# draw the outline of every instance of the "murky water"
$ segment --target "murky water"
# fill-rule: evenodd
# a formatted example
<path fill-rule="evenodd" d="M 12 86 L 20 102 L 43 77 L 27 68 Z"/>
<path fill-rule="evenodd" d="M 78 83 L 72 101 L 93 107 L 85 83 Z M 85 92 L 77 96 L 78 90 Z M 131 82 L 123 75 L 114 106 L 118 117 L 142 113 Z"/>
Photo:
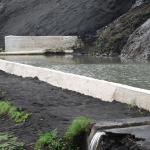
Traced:
<path fill-rule="evenodd" d="M 97 57 L 87 56 L 74 56 L 68 55 L 66 56 L 48 56 L 50 57 L 42 56 L 0 56 L 1 59 L 4 59 L 16 62 L 38 66 L 49 68 L 66 72 L 70 72 L 73 73 L 87 76 L 99 79 L 103 79 L 109 81 L 118 82 L 116 83 L 121 83 L 150 90 L 150 63 L 122 63 L 119 58 L 104 58 L 102 59 Z"/>

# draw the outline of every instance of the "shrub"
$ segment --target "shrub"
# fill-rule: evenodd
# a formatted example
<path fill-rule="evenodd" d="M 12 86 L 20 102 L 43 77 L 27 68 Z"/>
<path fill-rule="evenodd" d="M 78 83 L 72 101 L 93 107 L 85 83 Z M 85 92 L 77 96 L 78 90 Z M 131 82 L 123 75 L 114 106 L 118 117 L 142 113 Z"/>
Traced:
<path fill-rule="evenodd" d="M 57 129 L 54 130 L 49 132 L 47 132 L 45 133 L 40 135 L 40 136 L 35 145 L 35 150 L 41 150 L 46 147 L 47 147 L 51 150 L 51 149 L 54 150 L 63 150 L 63 143 L 62 139 L 58 138 L 57 133 Z"/>
<path fill-rule="evenodd" d="M 81 133 L 81 132 L 85 131 L 88 126 L 92 123 L 92 120 L 90 118 L 84 117 L 81 117 L 77 118 L 74 120 L 73 121 L 69 127 L 67 131 L 68 132 L 66 132 L 64 137 L 66 138 L 64 139 L 70 140 L 74 140 L 72 139 Z"/>

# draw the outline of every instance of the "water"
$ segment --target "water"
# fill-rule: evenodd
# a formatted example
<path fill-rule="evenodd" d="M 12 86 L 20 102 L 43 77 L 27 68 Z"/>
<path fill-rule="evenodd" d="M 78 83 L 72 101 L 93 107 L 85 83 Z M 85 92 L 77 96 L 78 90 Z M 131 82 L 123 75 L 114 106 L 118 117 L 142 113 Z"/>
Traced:
<path fill-rule="evenodd" d="M 4 59 L 12 61 L 31 65 L 49 68 L 66 72 L 78 74 L 99 79 L 125 84 L 136 87 L 138 87 L 150 90 L 150 64 L 149 62 L 141 63 L 133 63 L 135 62 L 129 63 L 124 63 L 118 58 L 104 58 L 102 59 L 97 57 L 87 56 L 77 56 L 68 55 L 64 56 L 48 56 L 50 57 L 42 56 L 0 56 L 1 59 Z"/>
<path fill-rule="evenodd" d="M 105 132 L 103 132 L 97 131 L 93 137 L 89 146 L 89 150 L 97 150 L 98 145 L 100 140 L 101 140 L 102 136 L 105 135 Z"/>

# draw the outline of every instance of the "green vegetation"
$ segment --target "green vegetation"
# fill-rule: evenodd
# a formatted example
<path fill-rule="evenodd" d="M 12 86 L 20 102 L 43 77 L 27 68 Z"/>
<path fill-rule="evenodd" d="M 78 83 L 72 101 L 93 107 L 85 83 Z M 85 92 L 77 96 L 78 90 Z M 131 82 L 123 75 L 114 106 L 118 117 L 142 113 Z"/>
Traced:
<path fill-rule="evenodd" d="M 0 132 L 0 149 L 3 150 L 17 150 L 15 149 L 20 150 L 24 150 L 24 144 L 19 142 L 17 142 L 17 138 L 14 136 L 7 133 L 4 133 Z"/>
<path fill-rule="evenodd" d="M 77 141 L 76 143 L 76 138 L 80 140 L 80 142 L 84 142 L 81 140 L 80 139 L 80 135 L 84 132 L 86 132 L 86 130 L 91 123 L 91 119 L 90 119 L 86 117 L 80 117 L 76 119 L 74 119 L 64 136 L 64 138 L 59 138 L 58 135 L 57 129 L 53 130 L 53 131 L 42 134 L 40 136 L 35 145 L 35 150 L 41 150 L 45 148 L 51 149 L 54 150 L 79 150 L 80 148 L 80 146 Z"/>
<path fill-rule="evenodd" d="M 35 150 L 41 150 L 45 147 L 50 148 L 48 149 L 59 150 L 63 150 L 64 145 L 62 139 L 58 138 L 57 134 L 57 132 L 58 134 L 57 129 L 54 130 L 50 132 L 45 133 L 41 135 L 40 136 L 35 145 Z"/>
<path fill-rule="evenodd" d="M 74 136 L 75 137 L 82 132 L 84 132 L 89 125 L 91 124 L 92 120 L 86 117 L 80 117 L 74 120 L 73 121 L 65 134 L 65 139 L 69 140 L 73 140 Z"/>
<path fill-rule="evenodd" d="M 25 122 L 28 118 L 30 114 L 26 113 L 20 109 L 15 106 L 13 106 L 10 102 L 6 101 L 0 101 L 0 116 L 7 114 L 5 115 L 7 115 L 18 124 Z"/>

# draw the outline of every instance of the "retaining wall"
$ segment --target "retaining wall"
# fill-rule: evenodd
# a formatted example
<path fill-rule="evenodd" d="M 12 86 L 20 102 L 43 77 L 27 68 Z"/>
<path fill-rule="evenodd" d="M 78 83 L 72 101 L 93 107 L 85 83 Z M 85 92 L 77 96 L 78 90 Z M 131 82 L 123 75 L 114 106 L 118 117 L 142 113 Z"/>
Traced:
<path fill-rule="evenodd" d="M 42 51 L 48 50 L 53 51 L 53 50 L 57 51 L 56 50 L 60 51 L 65 50 L 69 50 L 71 49 L 80 47 L 80 41 L 77 36 L 6 36 L 5 39 L 5 50 L 6 52 L 27 51 L 35 51 L 44 50 Z"/>
<path fill-rule="evenodd" d="M 150 90 L 148 90 L 137 88 L 132 87 L 125 85 L 120 84 L 92 78 L 73 74 L 69 73 L 65 73 L 60 71 L 51 70 L 51 69 L 37 67 L 28 65 L 11 62 L 3 60 L 0 60 L 0 70 L 2 70 L 8 73 L 13 74 L 24 77 L 37 77 L 42 81 L 49 83 L 55 86 L 74 91 L 100 99 L 104 101 L 108 101 L 111 102 L 114 100 L 121 102 L 126 103 L 133 105 L 137 105 L 139 107 L 150 111 Z"/>

